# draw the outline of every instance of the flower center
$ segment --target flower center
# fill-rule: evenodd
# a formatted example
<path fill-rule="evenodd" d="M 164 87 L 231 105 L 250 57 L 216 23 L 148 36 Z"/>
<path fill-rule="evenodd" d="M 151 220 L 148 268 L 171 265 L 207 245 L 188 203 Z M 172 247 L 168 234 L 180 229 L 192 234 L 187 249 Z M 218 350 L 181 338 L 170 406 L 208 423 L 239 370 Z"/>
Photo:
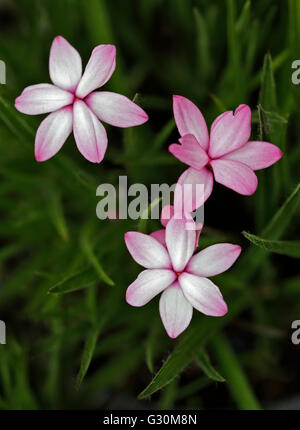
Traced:
<path fill-rule="evenodd" d="M 81 101 L 82 99 L 81 98 L 74 95 L 73 104 L 77 101 Z"/>

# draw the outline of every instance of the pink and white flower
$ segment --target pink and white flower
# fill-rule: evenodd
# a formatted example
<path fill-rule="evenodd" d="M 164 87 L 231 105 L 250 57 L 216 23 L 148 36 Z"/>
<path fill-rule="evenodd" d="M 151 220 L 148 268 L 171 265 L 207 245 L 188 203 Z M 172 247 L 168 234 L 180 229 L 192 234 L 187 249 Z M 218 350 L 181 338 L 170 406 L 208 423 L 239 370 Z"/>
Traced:
<path fill-rule="evenodd" d="M 218 116 L 213 122 L 209 133 L 204 117 L 196 105 L 186 98 L 175 94 L 173 98 L 173 106 L 174 116 L 178 130 L 181 136 L 179 140 L 180 144 L 171 144 L 168 149 L 174 156 L 184 163 L 191 166 L 179 177 L 178 184 L 191 183 L 205 184 L 205 201 L 210 195 L 213 188 L 213 176 L 215 181 L 243 195 L 250 195 L 254 193 L 257 187 L 257 177 L 253 171 L 266 168 L 278 161 L 282 156 L 281 150 L 276 146 L 268 142 L 256 141 L 249 141 L 251 133 L 251 111 L 248 105 L 242 104 L 234 111 L 227 111 Z"/>
<path fill-rule="evenodd" d="M 107 144 L 107 133 L 101 121 L 117 127 L 128 127 L 140 125 L 148 120 L 148 116 L 141 108 L 126 97 L 122 95 L 106 91 L 93 92 L 98 88 L 103 86 L 110 78 L 115 70 L 116 62 L 116 49 L 114 45 L 99 45 L 93 51 L 83 74 L 81 57 L 75 48 L 65 39 L 61 36 L 57 36 L 51 46 L 49 62 L 49 73 L 53 84 L 39 84 L 30 86 L 24 89 L 21 95 L 16 99 L 15 106 L 18 111 L 30 115 L 50 113 L 41 123 L 37 131 L 35 141 L 35 157 L 37 161 L 44 161 L 54 156 L 60 149 L 72 131 L 79 151 L 89 162 L 100 163 L 105 155 Z"/>
<path fill-rule="evenodd" d="M 213 245 L 193 255 L 196 243 L 196 232 L 192 230 L 186 230 L 186 220 L 173 218 L 168 223 L 165 230 L 159 230 L 149 235 L 137 232 L 126 232 L 125 237 L 126 245 L 134 260 L 147 269 L 140 273 L 136 280 L 127 288 L 126 300 L 130 305 L 139 307 L 144 305 L 158 294 L 162 293 L 159 304 L 160 315 L 165 328 L 170 337 L 174 338 L 181 334 L 188 326 L 191 320 L 194 308 L 206 315 L 215 316 L 222 316 L 227 313 L 227 306 L 218 287 L 208 278 L 226 271 L 237 259 L 241 251 L 240 246 L 227 243 Z"/>

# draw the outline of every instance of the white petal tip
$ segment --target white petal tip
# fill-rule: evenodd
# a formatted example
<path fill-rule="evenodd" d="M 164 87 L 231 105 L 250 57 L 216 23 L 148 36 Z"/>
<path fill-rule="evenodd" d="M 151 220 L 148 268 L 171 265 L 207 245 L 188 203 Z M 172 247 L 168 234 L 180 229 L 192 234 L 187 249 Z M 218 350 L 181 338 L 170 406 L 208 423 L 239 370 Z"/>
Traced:
<path fill-rule="evenodd" d="M 127 291 L 126 294 L 126 302 L 131 306 L 137 307 L 140 305 L 135 304 L 135 302 L 134 301 L 131 293 Z"/>

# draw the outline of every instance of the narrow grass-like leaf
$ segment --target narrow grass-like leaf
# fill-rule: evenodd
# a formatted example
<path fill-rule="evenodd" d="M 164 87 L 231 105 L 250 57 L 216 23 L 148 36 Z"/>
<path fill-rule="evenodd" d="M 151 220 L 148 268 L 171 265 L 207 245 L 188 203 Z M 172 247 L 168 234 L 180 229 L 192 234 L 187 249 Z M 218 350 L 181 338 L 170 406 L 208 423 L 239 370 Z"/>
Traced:
<path fill-rule="evenodd" d="M 260 134 L 259 139 L 268 141 L 278 145 L 282 148 L 283 135 L 281 139 L 280 133 L 285 130 L 284 125 L 277 121 L 279 116 L 277 113 L 277 99 L 274 76 L 271 56 L 269 53 L 265 55 L 262 74 L 261 87 L 259 96 L 258 117 L 259 115 Z M 256 229 L 260 232 L 266 221 L 274 210 L 279 197 L 281 185 L 279 178 L 277 166 L 271 168 L 271 173 L 263 171 L 258 173 L 259 181 L 259 185 L 256 197 L 257 201 L 256 208 Z"/>
<path fill-rule="evenodd" d="M 64 279 L 49 289 L 48 293 L 55 294 L 63 294 L 68 293 L 89 287 L 99 280 L 99 278 L 96 273 L 94 269 L 89 268 L 78 272 Z"/>
<path fill-rule="evenodd" d="M 271 55 L 269 53 L 265 56 L 262 75 L 262 81 L 260 94 L 259 99 L 263 109 L 268 111 L 275 112 L 277 111 L 277 101 L 275 85 L 273 70 L 272 61 Z"/>
<path fill-rule="evenodd" d="M 153 373 L 154 371 L 154 360 L 157 342 L 158 330 L 158 325 L 159 324 L 155 323 L 152 326 L 152 328 L 148 338 L 146 342 L 145 353 L 145 357 L 147 366 L 150 372 Z"/>
<path fill-rule="evenodd" d="M 200 12 L 198 8 L 194 8 L 194 12 L 195 22 L 197 34 L 197 56 L 196 54 L 197 62 L 197 74 L 200 79 L 206 80 L 209 76 L 211 72 L 212 65 L 211 56 L 210 57 L 211 52 L 209 46 L 209 38 L 206 24 L 205 20 Z"/>
<path fill-rule="evenodd" d="M 172 410 L 177 397 L 178 391 L 178 381 L 179 380 L 175 379 L 164 389 L 166 390 L 162 390 L 161 395 L 158 406 L 159 410 Z"/>
<path fill-rule="evenodd" d="M 286 230 L 300 203 L 300 182 L 285 202 L 275 214 L 267 225 L 263 230 L 261 236 L 271 240 L 278 240 Z M 248 279 L 255 274 L 256 269 L 258 268 L 267 254 L 265 250 L 251 247 L 245 255 L 240 259 L 240 263 L 236 267 L 237 270 L 241 279 Z"/>
<path fill-rule="evenodd" d="M 159 150 L 166 141 L 172 132 L 175 128 L 175 122 L 173 118 L 167 122 L 164 126 L 157 134 L 153 142 L 151 151 L 155 151 Z"/>
<path fill-rule="evenodd" d="M 226 338 L 222 335 L 218 335 L 212 340 L 212 344 L 217 359 L 228 384 L 228 387 L 236 403 L 241 409 L 250 410 L 257 410 L 261 409 L 255 395 L 252 390 L 245 373 L 237 357 Z"/>
<path fill-rule="evenodd" d="M 87 229 L 83 234 L 82 239 L 82 245 L 83 249 L 91 263 L 94 267 L 100 279 L 101 279 L 107 284 L 111 286 L 115 285 L 113 280 L 107 275 L 95 254 L 89 237 L 89 233 Z"/>
<path fill-rule="evenodd" d="M 275 214 L 266 227 L 263 231 L 263 236 L 269 239 L 279 239 L 282 234 L 284 233 L 296 211 L 298 208 L 300 201 L 300 183 L 299 183 L 284 203 L 280 208 Z"/>
<path fill-rule="evenodd" d="M 86 374 L 91 362 L 97 341 L 99 334 L 99 327 L 95 327 L 90 330 L 90 331 L 87 337 L 85 344 L 81 361 L 80 369 L 77 377 L 76 388 L 79 389 L 82 382 Z"/>
<path fill-rule="evenodd" d="M 50 216 L 53 223 L 58 233 L 66 243 L 69 239 L 69 234 L 67 225 L 64 213 L 62 204 L 61 199 L 58 193 L 49 193 L 48 200 L 49 198 L 49 204 Z"/>
<path fill-rule="evenodd" d="M 210 360 L 210 358 L 206 351 L 203 349 L 204 350 L 200 351 L 197 357 L 196 361 L 207 377 L 217 382 L 224 382 L 225 378 L 218 372 L 212 364 Z"/>
<path fill-rule="evenodd" d="M 28 139 L 34 137 L 35 133 L 33 129 L 27 122 L 19 112 L 17 112 L 15 108 L 7 101 L 0 95 L 0 117 L 12 133 L 17 137 L 22 140 L 22 142 L 28 143 Z"/>
<path fill-rule="evenodd" d="M 188 332 L 190 333 L 178 344 L 150 383 L 139 395 L 139 400 L 150 396 L 167 385 L 178 375 L 196 358 L 197 354 L 201 350 L 208 340 L 212 338 L 221 328 L 227 324 L 241 312 L 246 308 L 249 302 L 249 295 L 243 293 L 242 295 L 232 300 L 230 307 L 230 312 L 225 316 L 221 318 L 205 318 Z"/>
<path fill-rule="evenodd" d="M 107 0 L 90 0 L 82 2 L 83 11 L 86 23 L 86 28 L 90 36 L 91 41 L 96 45 L 103 44 L 111 44 L 115 43 L 114 33 L 108 6 Z M 118 51 L 118 66 L 109 83 L 114 91 L 122 93 L 126 92 L 127 85 L 122 71 L 123 67 L 123 63 L 120 51 Z"/>
<path fill-rule="evenodd" d="M 249 18 L 250 20 L 251 6 L 251 2 L 250 0 L 246 0 L 246 1 L 243 6 L 241 13 L 236 23 L 235 28 L 238 33 L 239 33 L 243 32 L 247 27 L 248 29 Z"/>

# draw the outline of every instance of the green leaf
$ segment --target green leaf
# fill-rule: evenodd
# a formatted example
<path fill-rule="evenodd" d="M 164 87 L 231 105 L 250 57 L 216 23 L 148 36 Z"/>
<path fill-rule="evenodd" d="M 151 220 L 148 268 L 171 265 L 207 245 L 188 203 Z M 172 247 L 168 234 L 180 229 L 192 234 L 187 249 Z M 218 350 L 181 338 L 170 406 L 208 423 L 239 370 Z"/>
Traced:
<path fill-rule="evenodd" d="M 248 26 L 250 18 L 251 8 L 251 1 L 249 0 L 247 0 L 244 4 L 239 18 L 236 23 L 235 27 L 237 32 L 240 33 L 244 31 Z"/>
<path fill-rule="evenodd" d="M 169 410 L 173 409 L 177 396 L 179 390 L 178 389 L 178 381 L 179 380 L 175 379 L 166 387 L 166 389 L 162 391 L 161 397 L 159 401 L 158 408 L 160 410 Z"/>
<path fill-rule="evenodd" d="M 225 316 L 221 318 L 204 318 L 196 326 L 189 330 L 189 334 L 178 344 L 150 383 L 140 394 L 137 398 L 142 399 L 150 396 L 167 385 L 189 365 L 196 357 L 199 352 L 210 338 L 224 326 L 228 323 L 247 307 L 249 300 L 249 295 L 243 291 L 243 294 L 232 300 L 229 313 Z"/>
<path fill-rule="evenodd" d="M 95 282 L 99 281 L 99 278 L 93 269 L 89 268 L 78 272 L 66 278 L 59 282 L 49 289 L 48 293 L 55 294 L 63 294 L 75 291 L 92 286 Z"/>
<path fill-rule="evenodd" d="M 58 233 L 65 242 L 68 242 L 69 238 L 69 234 L 68 229 L 65 218 L 61 198 L 58 192 L 50 192 L 49 194 L 48 192 L 49 206 L 49 213 L 52 221 Z"/>
<path fill-rule="evenodd" d="M 242 409 L 249 410 L 259 410 L 261 408 L 254 394 L 243 369 L 236 355 L 230 345 L 225 336 L 218 335 L 213 339 L 212 343 L 217 359 L 228 384 L 229 389 L 238 406 Z"/>
<path fill-rule="evenodd" d="M 273 72 L 272 61 L 271 54 L 267 53 L 264 59 L 261 88 L 259 98 L 260 103 L 264 110 L 276 112 L 277 110 L 277 102 L 275 84 Z"/>
<path fill-rule="evenodd" d="M 273 73 L 283 65 L 289 57 L 290 53 L 288 49 L 285 49 L 276 56 L 274 58 L 272 61 L 272 67 Z M 263 81 L 263 70 L 261 70 L 250 80 L 249 85 L 250 89 L 253 90 L 260 86 Z M 258 25 L 259 25 L 257 21 L 253 22 L 253 27 L 257 34 L 258 30 L 257 24 Z M 252 55 L 248 54 L 251 58 L 252 58 Z"/>
<path fill-rule="evenodd" d="M 230 64 L 234 71 L 234 74 L 238 73 L 239 66 L 240 60 L 240 46 L 236 29 L 236 2 L 233 0 L 226 0 L 227 8 L 227 34 L 228 52 Z"/>
<path fill-rule="evenodd" d="M 290 195 L 285 202 L 275 214 L 267 226 L 263 231 L 263 235 L 269 239 L 279 239 L 285 231 L 289 224 L 293 216 L 299 205 L 300 201 L 300 182 Z"/>
<path fill-rule="evenodd" d="M 247 239 L 255 245 L 266 250 L 267 251 L 276 253 L 293 257 L 300 258 L 300 241 L 275 241 L 261 238 L 261 237 L 248 233 L 244 231 L 243 234 Z"/>
<path fill-rule="evenodd" d="M 171 118 L 157 134 L 153 142 L 152 147 L 152 151 L 156 151 L 161 148 L 161 146 L 165 143 L 167 139 L 175 128 L 175 122 L 173 118 Z"/>
<path fill-rule="evenodd" d="M 278 114 L 276 89 L 271 55 L 269 53 L 265 55 L 262 74 L 258 111 L 260 128 L 260 134 L 259 139 L 271 142 L 283 150 L 285 149 L 285 143 L 287 120 Z M 282 169 L 286 169 L 286 160 L 284 156 L 284 159 L 277 163 L 268 171 L 259 172 L 258 176 L 259 180 L 259 185 L 256 197 L 258 201 L 256 206 L 257 208 L 256 226 L 259 232 L 276 208 L 280 197 L 282 188 L 286 183 L 281 179 L 287 177 L 286 172 Z"/>
<path fill-rule="evenodd" d="M 0 96 L 0 117 L 7 127 L 12 133 L 14 135 L 22 141 L 23 143 L 28 144 L 28 140 L 34 139 L 35 132 L 31 126 L 27 122 L 24 118 L 16 109 L 12 107 L 12 103 L 5 100 L 4 97 Z M 27 138 L 27 140 L 23 138 Z"/>
<path fill-rule="evenodd" d="M 211 57 L 210 55 L 211 51 L 209 45 L 209 38 L 207 30 L 207 25 L 205 20 L 200 12 L 198 8 L 194 8 L 194 13 L 197 35 L 197 56 L 196 54 L 197 62 L 197 73 L 200 79 L 206 80 L 210 76 L 212 65 Z"/>
<path fill-rule="evenodd" d="M 198 355 L 196 361 L 205 374 L 206 376 L 215 381 L 220 382 L 224 382 L 225 380 L 223 376 L 221 376 L 211 363 L 210 359 L 208 355 L 205 350 L 202 350 Z"/>
<path fill-rule="evenodd" d="M 201 377 L 199 378 L 194 380 L 186 385 L 181 386 L 179 391 L 177 395 L 177 398 L 181 400 L 191 396 L 195 394 L 199 394 L 200 390 L 201 390 L 207 386 L 212 383 L 212 380 L 206 376 L 201 375 Z"/>
<path fill-rule="evenodd" d="M 95 327 L 93 328 L 92 328 L 88 336 L 87 337 L 84 348 L 81 361 L 80 369 L 77 377 L 76 388 L 79 389 L 82 382 L 86 374 L 91 362 L 100 331 L 100 327 Z"/>
<path fill-rule="evenodd" d="M 220 114 L 221 113 L 229 109 L 227 109 L 227 108 L 220 98 L 215 95 L 216 94 L 210 93 L 209 95 L 219 110 Z"/>
<path fill-rule="evenodd" d="M 289 8 L 289 21 L 288 26 L 290 43 L 292 47 L 295 54 L 298 54 L 299 47 L 300 41 L 300 32 L 299 28 L 300 20 L 300 8 L 299 1 L 297 0 L 289 0 L 288 4 Z"/>
<path fill-rule="evenodd" d="M 157 322 L 155 322 L 152 327 L 150 333 L 146 342 L 145 355 L 146 363 L 149 370 L 152 374 L 154 371 L 154 360 L 156 348 L 158 340 L 158 326 Z"/>
<path fill-rule="evenodd" d="M 113 43 L 114 39 L 112 26 L 106 2 L 106 0 L 90 0 L 87 2 L 83 2 L 82 5 L 84 8 L 84 12 L 87 23 L 87 27 L 90 34 L 91 38 L 95 44 L 108 44 Z"/>
<path fill-rule="evenodd" d="M 104 281 L 107 285 L 113 286 L 115 285 L 113 280 L 107 275 L 95 254 L 92 245 L 91 246 L 90 233 L 91 233 L 88 228 L 84 231 L 84 233 L 82 237 L 82 247 L 90 262 L 94 267 L 100 279 Z"/>
<path fill-rule="evenodd" d="M 278 240 L 286 230 L 299 205 L 300 199 L 300 182 L 285 202 L 275 214 L 267 225 L 263 230 L 261 236 L 269 239 L 270 240 Z M 240 279 L 248 279 L 255 274 L 255 272 L 262 262 L 267 253 L 264 249 L 258 249 L 252 247 L 246 252 L 237 265 L 235 270 L 238 272 Z"/>

